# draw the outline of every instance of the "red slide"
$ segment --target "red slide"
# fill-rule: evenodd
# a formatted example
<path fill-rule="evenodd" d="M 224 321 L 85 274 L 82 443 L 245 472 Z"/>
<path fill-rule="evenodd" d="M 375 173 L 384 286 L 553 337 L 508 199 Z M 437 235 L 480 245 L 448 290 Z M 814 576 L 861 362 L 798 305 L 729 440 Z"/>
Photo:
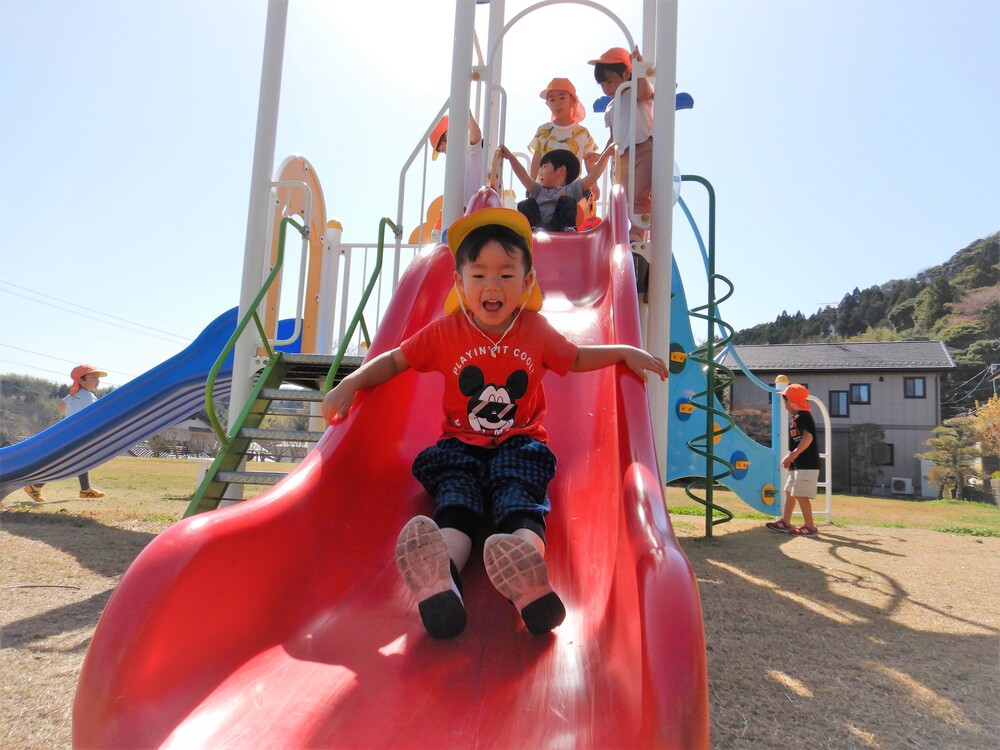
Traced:
<path fill-rule="evenodd" d="M 492 588 L 481 566 L 481 539 L 463 576 L 470 624 L 455 640 L 436 641 L 425 634 L 412 596 L 394 567 L 397 532 L 413 514 L 430 512 L 430 500 L 409 472 L 413 457 L 439 436 L 441 381 L 409 371 L 377 390 L 363 393 L 345 423 L 334 426 L 290 477 L 254 501 L 180 521 L 153 540 L 125 574 L 99 622 L 82 671 L 72 716 L 75 747 L 264 748 L 709 748 L 708 706 L 704 635 L 695 579 L 670 527 L 658 473 L 644 385 L 624 367 L 546 377 L 550 444 L 558 458 L 548 530 L 549 573 L 569 612 L 564 624 L 546 636 L 530 636 L 513 607 Z M 639 342 L 639 321 L 630 256 L 616 244 L 610 220 L 587 232 L 537 237 L 534 252 L 548 319 L 577 343 Z M 446 248 L 440 246 L 408 270 L 374 341 L 371 353 L 383 352 L 441 313 L 454 265 Z"/>

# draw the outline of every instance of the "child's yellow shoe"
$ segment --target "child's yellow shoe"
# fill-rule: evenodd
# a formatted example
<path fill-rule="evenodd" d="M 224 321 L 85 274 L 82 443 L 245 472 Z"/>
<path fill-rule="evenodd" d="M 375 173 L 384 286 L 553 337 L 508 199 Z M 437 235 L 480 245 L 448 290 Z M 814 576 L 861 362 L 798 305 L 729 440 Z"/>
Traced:
<path fill-rule="evenodd" d="M 43 503 L 47 501 L 42 494 L 41 488 L 34 485 L 30 485 L 23 488 L 25 492 L 29 495 L 34 502 L 39 503 Z"/>
<path fill-rule="evenodd" d="M 105 497 L 107 494 L 95 488 L 90 488 L 86 490 L 81 490 L 79 494 L 80 498 L 89 499 L 97 499 Z"/>

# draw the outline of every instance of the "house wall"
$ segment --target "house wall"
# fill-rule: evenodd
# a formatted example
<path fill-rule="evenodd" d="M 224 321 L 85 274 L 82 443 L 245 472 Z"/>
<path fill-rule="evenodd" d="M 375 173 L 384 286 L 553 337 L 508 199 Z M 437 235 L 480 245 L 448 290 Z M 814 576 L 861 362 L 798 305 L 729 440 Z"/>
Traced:
<path fill-rule="evenodd" d="M 924 443 L 932 434 L 932 429 L 940 423 L 940 383 L 938 373 L 931 371 L 880 372 L 876 371 L 830 372 L 783 372 L 791 382 L 802 383 L 830 409 L 830 391 L 850 391 L 851 384 L 868 384 L 871 404 L 850 404 L 848 417 L 831 417 L 831 431 L 847 433 L 854 424 L 873 423 L 883 426 L 886 443 L 893 446 L 893 464 L 879 467 L 878 482 L 884 484 L 884 493 L 890 494 L 892 477 L 909 477 L 912 481 L 915 495 L 919 495 L 921 484 L 921 465 L 915 454 L 929 449 Z M 738 371 L 731 390 L 733 408 L 753 407 L 770 409 L 769 393 L 760 390 Z M 833 488 L 838 491 L 849 491 L 849 462 L 842 457 L 834 456 Z M 906 398 L 904 394 L 904 378 L 924 377 L 926 390 L 925 398 Z M 773 383 L 774 374 L 756 372 L 756 376 L 765 382 Z M 834 440 L 838 444 L 846 444 L 847 440 Z M 821 441 L 821 450 L 827 450 Z M 819 419 L 819 411 L 813 414 Z"/>

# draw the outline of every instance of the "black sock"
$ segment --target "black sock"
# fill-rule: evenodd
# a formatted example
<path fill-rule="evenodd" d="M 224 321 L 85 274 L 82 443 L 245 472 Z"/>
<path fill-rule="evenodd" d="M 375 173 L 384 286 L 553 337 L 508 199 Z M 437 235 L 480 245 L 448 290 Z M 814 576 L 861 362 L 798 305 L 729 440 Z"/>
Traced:
<path fill-rule="evenodd" d="M 450 569 L 452 578 L 460 594 L 464 593 L 463 592 L 463 587 L 459 571 L 454 561 L 450 559 Z"/>

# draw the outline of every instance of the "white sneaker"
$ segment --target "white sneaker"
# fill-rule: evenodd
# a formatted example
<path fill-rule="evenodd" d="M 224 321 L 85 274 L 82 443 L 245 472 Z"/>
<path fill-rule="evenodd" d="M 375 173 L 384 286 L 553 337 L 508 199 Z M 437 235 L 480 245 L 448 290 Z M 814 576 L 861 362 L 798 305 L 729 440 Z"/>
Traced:
<path fill-rule="evenodd" d="M 399 535 L 396 547 L 396 565 L 404 581 L 414 594 L 425 629 L 433 638 L 454 638 L 463 631 L 468 621 L 459 586 L 452 574 L 452 564 L 444 538 L 437 524 L 430 517 L 416 516 L 405 525 Z"/>
<path fill-rule="evenodd" d="M 487 539 L 484 545 L 484 562 L 488 576 L 496 589 L 514 604 L 530 632 L 536 635 L 546 634 L 565 620 L 566 610 L 561 600 L 551 587 L 544 558 L 531 543 L 512 534 L 494 534 Z"/>

